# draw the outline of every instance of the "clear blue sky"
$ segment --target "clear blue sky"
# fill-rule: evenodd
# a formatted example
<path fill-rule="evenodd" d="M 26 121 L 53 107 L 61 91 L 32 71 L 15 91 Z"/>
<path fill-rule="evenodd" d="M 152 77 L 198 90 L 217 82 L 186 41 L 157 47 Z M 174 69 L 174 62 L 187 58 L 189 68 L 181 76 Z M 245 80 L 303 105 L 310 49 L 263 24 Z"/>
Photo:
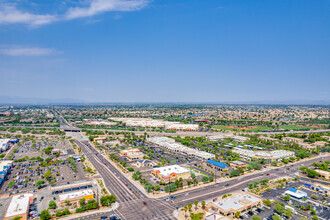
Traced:
<path fill-rule="evenodd" d="M 226 102 L 273 100 L 330 100 L 330 0 L 152 0 L 86 0 L 82 1 L 64 0 L 53 1 L 37 0 L 0 0 L 0 95 L 7 96 L 33 97 L 55 99 L 69 98 L 95 102 Z"/>

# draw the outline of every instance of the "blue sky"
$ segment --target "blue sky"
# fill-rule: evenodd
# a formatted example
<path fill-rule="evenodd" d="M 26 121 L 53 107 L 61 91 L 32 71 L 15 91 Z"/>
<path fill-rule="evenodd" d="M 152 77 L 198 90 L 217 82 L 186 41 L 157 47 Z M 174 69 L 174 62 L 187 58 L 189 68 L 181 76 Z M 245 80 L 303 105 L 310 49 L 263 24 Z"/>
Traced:
<path fill-rule="evenodd" d="M 326 0 L 155 0 L 83 0 L 79 1 L 67 0 L 48 1 L 40 0 L 0 0 L 0 95 L 7 96 L 34 97 L 52 99 L 70 98 L 93 102 L 221 102 L 299 100 L 330 100 L 330 1 Z"/>

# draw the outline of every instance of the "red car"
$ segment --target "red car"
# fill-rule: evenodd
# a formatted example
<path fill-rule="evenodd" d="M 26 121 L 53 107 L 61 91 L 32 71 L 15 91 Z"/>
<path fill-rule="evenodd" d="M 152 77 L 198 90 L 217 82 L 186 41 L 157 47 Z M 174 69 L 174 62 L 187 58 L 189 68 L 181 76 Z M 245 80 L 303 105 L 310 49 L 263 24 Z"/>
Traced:
<path fill-rule="evenodd" d="M 271 174 L 267 173 L 267 177 L 268 176 Z"/>
<path fill-rule="evenodd" d="M 148 204 L 144 201 L 143 204 L 146 205 Z"/>

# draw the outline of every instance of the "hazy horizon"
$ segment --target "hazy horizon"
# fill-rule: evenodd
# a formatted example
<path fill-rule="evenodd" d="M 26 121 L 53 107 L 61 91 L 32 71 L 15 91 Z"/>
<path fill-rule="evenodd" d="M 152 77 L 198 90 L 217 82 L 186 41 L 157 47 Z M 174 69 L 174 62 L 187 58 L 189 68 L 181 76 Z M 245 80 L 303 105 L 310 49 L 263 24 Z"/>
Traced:
<path fill-rule="evenodd" d="M 316 1 L 305 0 L 279 1 L 234 1 L 230 0 L 214 1 L 210 0 L 200 1 L 116 0 L 64 1 L 18 1 L 0 0 L 0 93 L 4 100 L 10 99 L 51 100 L 79 100 L 90 103 L 128 102 L 132 103 L 164 103 L 168 102 L 199 103 L 283 102 L 296 101 L 316 103 L 321 102 L 329 104 L 330 96 L 330 24 L 329 1 L 324 0 Z"/>

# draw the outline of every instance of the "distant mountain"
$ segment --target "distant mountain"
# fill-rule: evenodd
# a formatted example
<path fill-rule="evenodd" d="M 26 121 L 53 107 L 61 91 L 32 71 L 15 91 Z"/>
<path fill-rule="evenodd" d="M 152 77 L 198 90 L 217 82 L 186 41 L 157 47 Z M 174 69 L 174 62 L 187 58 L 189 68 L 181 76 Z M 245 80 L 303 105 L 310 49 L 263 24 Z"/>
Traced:
<path fill-rule="evenodd" d="M 64 98 L 66 99 L 47 99 L 31 97 L 20 97 L 14 96 L 16 97 L 4 96 L 0 96 L 0 104 L 68 104 L 85 103 L 84 101 L 76 99 Z"/>

